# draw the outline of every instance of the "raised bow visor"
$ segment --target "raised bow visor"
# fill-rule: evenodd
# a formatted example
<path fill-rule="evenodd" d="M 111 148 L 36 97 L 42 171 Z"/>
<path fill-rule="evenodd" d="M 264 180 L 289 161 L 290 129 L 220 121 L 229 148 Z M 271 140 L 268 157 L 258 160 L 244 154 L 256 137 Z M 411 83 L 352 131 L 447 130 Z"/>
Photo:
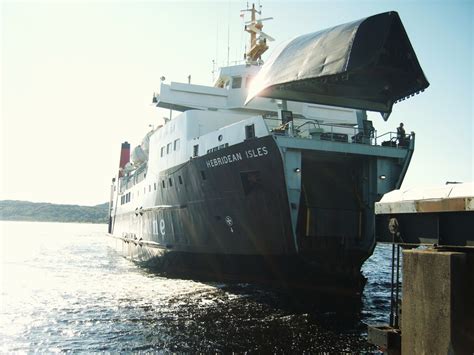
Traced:
<path fill-rule="evenodd" d="M 317 32 L 300 36 L 289 41 L 276 50 L 262 68 L 251 86 L 246 103 L 258 96 L 367 110 L 380 112 L 387 118 L 392 109 L 393 103 L 423 91 L 429 84 L 422 70 L 397 12 L 387 12 Z"/>

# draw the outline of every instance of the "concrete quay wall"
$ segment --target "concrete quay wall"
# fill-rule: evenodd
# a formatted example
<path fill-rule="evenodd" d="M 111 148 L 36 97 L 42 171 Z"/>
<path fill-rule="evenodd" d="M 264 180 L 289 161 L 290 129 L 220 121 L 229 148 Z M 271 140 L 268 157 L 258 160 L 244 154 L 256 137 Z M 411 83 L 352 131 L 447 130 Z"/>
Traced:
<path fill-rule="evenodd" d="M 443 251 L 435 249 L 421 250 L 403 250 L 403 292 L 401 325 L 402 337 L 402 354 L 474 354 L 474 252 Z"/>

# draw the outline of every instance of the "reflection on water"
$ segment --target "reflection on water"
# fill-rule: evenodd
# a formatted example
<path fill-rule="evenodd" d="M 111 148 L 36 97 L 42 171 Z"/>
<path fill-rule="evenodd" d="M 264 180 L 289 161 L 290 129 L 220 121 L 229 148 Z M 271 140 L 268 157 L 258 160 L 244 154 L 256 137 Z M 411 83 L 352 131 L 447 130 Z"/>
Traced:
<path fill-rule="evenodd" d="M 368 280 L 361 307 L 341 307 L 341 303 L 320 305 L 320 301 L 307 295 L 278 293 L 251 285 L 208 284 L 186 280 L 177 280 L 162 278 L 136 266 L 107 247 L 104 225 L 19 222 L 1 222 L 1 239 L 0 352 L 107 351 L 138 351 L 142 350 L 226 352 L 265 351 L 375 351 L 365 340 L 366 323 L 387 321 L 389 295 L 389 247 L 378 247 L 375 254 L 364 266 L 364 272 Z"/>

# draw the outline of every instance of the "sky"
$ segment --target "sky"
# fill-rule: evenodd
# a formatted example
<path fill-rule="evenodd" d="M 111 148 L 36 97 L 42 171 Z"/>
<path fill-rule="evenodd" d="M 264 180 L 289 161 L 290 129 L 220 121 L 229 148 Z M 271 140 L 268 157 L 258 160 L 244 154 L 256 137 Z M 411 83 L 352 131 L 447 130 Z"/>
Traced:
<path fill-rule="evenodd" d="M 72 1 L 5 1 L 0 4 L 1 111 L 0 142 L 0 200 L 9 199 L 71 204 L 94 205 L 108 201 L 111 180 L 117 173 L 121 143 L 128 140 L 133 146 L 139 144 L 151 125 L 160 124 L 164 114 L 151 104 L 153 92 L 159 88 L 161 76 L 165 76 L 166 81 L 186 82 L 189 74 L 193 83 L 211 85 L 213 77 L 213 60 L 219 67 L 242 59 L 247 38 L 239 12 L 246 7 L 247 1 Z M 402 188 L 443 184 L 447 181 L 474 181 L 473 160 L 474 6 L 472 1 L 268 1 L 261 1 L 264 17 L 275 18 L 265 23 L 264 31 L 276 39 L 263 59 L 282 42 L 295 36 L 316 31 L 386 11 L 398 11 L 426 77 L 431 85 L 424 93 L 395 105 L 389 121 L 385 123 L 378 113 L 368 113 L 378 133 L 394 131 L 400 122 L 404 122 L 406 131 L 416 131 L 415 153 Z"/>

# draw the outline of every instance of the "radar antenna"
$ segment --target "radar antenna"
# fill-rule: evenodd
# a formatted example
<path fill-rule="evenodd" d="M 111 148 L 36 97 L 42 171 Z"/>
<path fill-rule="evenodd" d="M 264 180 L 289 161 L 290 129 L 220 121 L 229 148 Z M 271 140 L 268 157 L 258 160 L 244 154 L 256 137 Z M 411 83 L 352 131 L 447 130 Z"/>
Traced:
<path fill-rule="evenodd" d="M 262 21 L 270 20 L 274 17 L 256 19 L 256 14 L 261 15 L 261 5 L 259 11 L 257 11 L 254 4 L 252 4 L 252 8 L 248 8 L 244 10 L 241 10 L 241 15 L 245 12 L 251 12 L 251 17 L 250 21 L 245 22 L 245 31 L 250 33 L 250 46 L 248 51 L 244 54 L 247 64 L 262 64 L 261 56 L 268 48 L 267 41 L 275 41 L 272 37 L 262 31 L 263 25 Z"/>

